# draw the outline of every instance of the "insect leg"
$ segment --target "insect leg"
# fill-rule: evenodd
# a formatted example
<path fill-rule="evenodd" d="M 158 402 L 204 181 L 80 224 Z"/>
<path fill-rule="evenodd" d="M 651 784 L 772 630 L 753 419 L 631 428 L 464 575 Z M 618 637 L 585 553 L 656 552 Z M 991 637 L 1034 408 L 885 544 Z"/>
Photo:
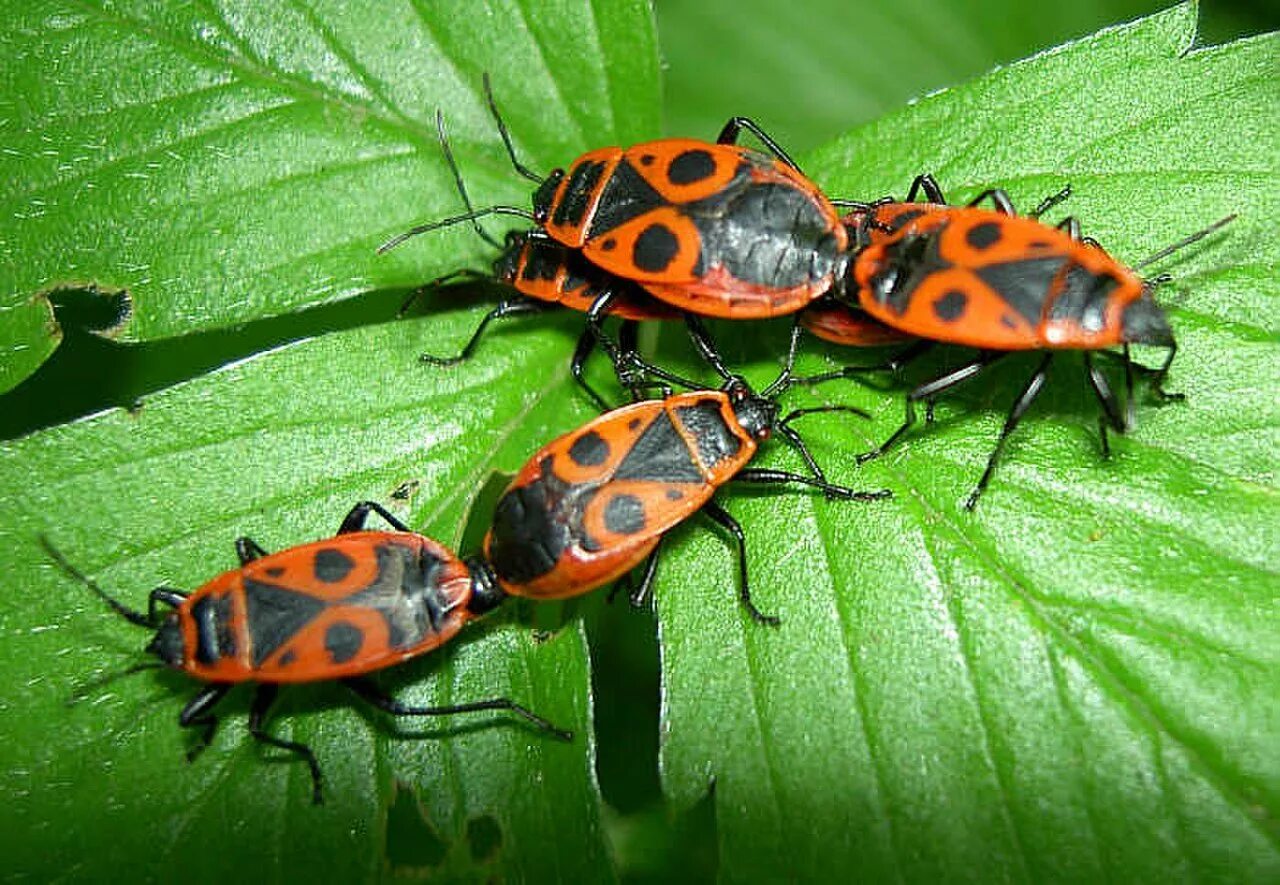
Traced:
<path fill-rule="evenodd" d="M 370 513 L 376 513 L 397 531 L 406 533 L 411 531 L 405 524 L 379 504 L 372 501 L 364 501 L 356 504 L 343 520 L 336 534 L 340 535 L 355 532 L 363 531 Z"/>
<path fill-rule="evenodd" d="M 964 506 L 966 510 L 973 510 L 979 497 L 985 489 L 990 480 L 996 464 L 1009 436 L 1041 391 L 1047 376 L 1047 371 L 1053 357 L 1053 352 L 1046 354 L 1011 408 L 994 449 L 989 457 L 986 467 L 978 483 L 966 500 Z"/>
<path fill-rule="evenodd" d="M 511 316 L 541 313 L 553 305 L 532 299 L 520 298 L 504 299 L 485 315 L 467 343 L 459 353 L 451 357 L 441 357 L 426 353 L 420 354 L 420 361 L 437 366 L 445 366 L 454 365 L 468 359 L 474 351 L 484 331 L 492 321 Z"/>
<path fill-rule="evenodd" d="M 249 733 L 258 741 L 302 757 L 308 764 L 313 781 L 313 804 L 323 804 L 321 771 L 313 751 L 307 746 L 299 742 L 288 741 L 272 736 L 265 731 L 265 720 L 268 712 L 278 693 L 278 685 L 271 683 L 259 683 L 252 700 L 248 724 Z"/>
<path fill-rule="evenodd" d="M 742 130 L 747 130 L 753 134 L 782 162 L 796 171 L 800 171 L 799 167 L 781 146 L 756 123 L 751 118 L 736 116 L 727 121 L 716 140 L 716 144 L 737 144 L 738 136 Z"/>
<path fill-rule="evenodd" d="M 505 710 L 516 714 L 538 728 L 561 740 L 572 741 L 572 732 L 558 728 L 526 708 L 506 698 L 500 698 L 454 705 L 431 707 L 417 707 L 405 705 L 388 696 L 368 680 L 361 678 L 350 678 L 342 681 L 360 698 L 376 708 L 395 716 L 436 716 L 487 710 Z"/>
<path fill-rule="evenodd" d="M 194 728 L 198 727 L 203 729 L 192 748 L 186 753 L 187 762 L 194 761 L 210 744 L 215 733 L 218 720 L 210 711 L 229 691 L 232 685 L 225 683 L 209 683 L 180 711 L 179 725 L 184 728 Z"/>
<path fill-rule="evenodd" d="M 714 500 L 709 500 L 702 507 L 702 512 L 726 529 L 732 536 L 737 546 L 739 598 L 754 620 L 760 623 L 777 627 L 780 623 L 778 616 L 762 614 L 752 601 L 747 568 L 747 555 L 745 537 L 740 524 Z"/>
<path fill-rule="evenodd" d="M 241 536 L 234 541 L 238 558 L 242 566 L 246 565 L 258 558 L 268 555 L 268 552 L 256 542 L 247 536 Z"/>
<path fill-rule="evenodd" d="M 947 204 L 939 185 L 931 172 L 916 176 L 903 202 L 911 203 L 917 202 L 919 193 L 923 191 L 928 202 L 938 204 Z"/>

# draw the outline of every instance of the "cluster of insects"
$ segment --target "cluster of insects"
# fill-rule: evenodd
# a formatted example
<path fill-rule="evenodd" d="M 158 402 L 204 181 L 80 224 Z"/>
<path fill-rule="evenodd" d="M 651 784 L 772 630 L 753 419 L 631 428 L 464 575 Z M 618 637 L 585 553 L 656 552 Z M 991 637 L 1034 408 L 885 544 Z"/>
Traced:
<path fill-rule="evenodd" d="M 1053 227 L 1038 219 L 1070 194 L 1065 189 L 1020 216 L 1003 190 L 989 190 L 963 205 L 950 205 L 932 176 L 919 175 L 904 199 L 831 200 L 754 121 L 733 117 L 714 142 L 676 138 L 594 150 L 543 177 L 520 163 L 486 81 L 490 107 L 514 169 L 537 184 L 530 211 L 513 205 L 473 208 L 438 114 L 440 142 L 466 211 L 409 230 L 383 245 L 382 253 L 417 235 L 468 221 L 499 253 L 490 273 L 461 269 L 428 285 L 430 290 L 459 277 L 491 277 L 514 290 L 486 315 L 458 355 L 422 359 L 444 366 L 472 357 L 492 320 L 562 307 L 585 314 L 571 373 L 603 414 L 535 451 L 497 502 L 480 550 L 466 558 L 411 530 L 375 502 L 357 503 L 333 538 L 270 554 L 248 537 L 235 542 L 240 565 L 189 593 L 163 587 L 152 591 L 145 615 L 110 595 L 45 541 L 51 557 L 128 621 L 153 630 L 151 666 L 178 669 L 205 684 L 180 714 L 180 725 L 199 730 L 190 757 L 209 745 L 217 725 L 213 708 L 238 682 L 254 683 L 248 730 L 255 739 L 298 756 L 310 769 L 316 803 L 322 801 L 322 770 L 311 748 L 267 733 L 267 714 L 281 684 L 339 679 L 361 699 L 394 716 L 434 716 L 485 710 L 507 710 L 554 739 L 572 736 L 508 697 L 441 707 L 409 707 L 380 692 L 367 675 L 440 646 L 510 596 L 552 601 L 641 575 L 629 598 L 640 605 L 649 595 L 667 531 L 699 511 L 724 528 L 736 543 L 739 603 L 756 623 L 778 623 L 752 600 L 743 529 L 714 495 L 730 482 L 800 487 L 840 502 L 888 498 L 890 490 L 859 491 L 830 482 L 795 427 L 796 419 L 818 411 L 864 412 L 841 404 L 783 412 L 779 400 L 789 388 L 902 367 L 937 345 L 971 348 L 976 354 L 906 393 L 904 422 L 880 445 L 856 457 L 859 463 L 881 455 L 906 437 L 924 407 L 1015 351 L 1038 351 L 1036 367 L 1016 396 L 983 472 L 964 504 L 972 510 L 991 480 L 1007 440 L 1043 388 L 1051 361 L 1061 350 L 1083 351 L 1087 379 L 1101 409 L 1099 426 L 1105 454 L 1108 429 L 1123 433 L 1133 424 L 1135 371 L 1147 373 L 1156 396 L 1173 401 L 1163 384 L 1178 347 L 1167 319 L 1152 294 L 1164 277 L 1141 278 L 1137 271 L 1229 223 L 1226 217 L 1130 267 L 1113 258 L 1070 217 Z M 728 368 L 702 319 L 748 321 L 781 316 L 794 317 L 781 372 L 759 393 Z M 637 325 L 649 319 L 685 323 L 696 352 L 723 381 L 714 390 L 653 363 L 637 350 Z M 797 379 L 792 369 L 804 332 L 843 346 L 903 348 L 883 363 Z M 632 402 L 615 407 L 586 381 L 584 366 L 597 347 L 607 355 Z M 806 472 L 749 467 L 760 445 L 776 435 L 797 451 Z M 518 216 L 530 225 L 497 241 L 478 222 L 488 215 Z M 1154 345 L 1167 353 L 1157 369 L 1141 369 L 1130 359 L 1129 344 Z M 1093 356 L 1117 355 L 1124 369 L 1124 395 L 1114 391 Z M 764 152 L 735 143 L 747 131 L 766 147 Z M 375 513 L 391 530 L 365 528 Z M 611 316 L 621 322 L 613 336 L 604 326 Z"/>

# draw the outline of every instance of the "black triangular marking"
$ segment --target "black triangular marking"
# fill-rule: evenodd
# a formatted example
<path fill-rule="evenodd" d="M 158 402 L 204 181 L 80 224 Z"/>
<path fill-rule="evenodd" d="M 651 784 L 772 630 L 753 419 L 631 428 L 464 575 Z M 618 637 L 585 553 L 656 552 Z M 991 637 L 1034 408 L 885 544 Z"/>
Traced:
<path fill-rule="evenodd" d="M 704 476 L 691 455 L 687 444 L 672 423 L 665 409 L 640 435 L 613 475 L 613 480 L 642 480 L 675 483 L 700 483 L 704 481 Z"/>
<path fill-rule="evenodd" d="M 618 164 L 601 190 L 595 213 L 591 221 L 587 238 L 594 239 L 651 210 L 667 205 L 667 200 L 645 180 L 624 157 Z"/>
<path fill-rule="evenodd" d="M 976 275 L 1030 324 L 1036 325 L 1041 321 L 1047 299 L 1050 294 L 1055 278 L 1060 272 L 1067 259 L 1061 255 L 1026 259 L 989 265 L 975 270 Z"/>
<path fill-rule="evenodd" d="M 254 666 L 260 666 L 265 659 L 284 644 L 305 625 L 316 618 L 325 606 L 324 602 L 311 596 L 246 578 L 243 582 L 247 609 L 247 621 L 252 645 Z"/>

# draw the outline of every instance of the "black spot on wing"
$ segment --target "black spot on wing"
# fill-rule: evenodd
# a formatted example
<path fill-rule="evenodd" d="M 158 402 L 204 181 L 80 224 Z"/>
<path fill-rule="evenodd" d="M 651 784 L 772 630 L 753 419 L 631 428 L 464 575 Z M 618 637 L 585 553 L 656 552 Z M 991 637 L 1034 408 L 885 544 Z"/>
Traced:
<path fill-rule="evenodd" d="M 243 582 L 247 613 L 247 623 L 253 650 L 253 665 L 258 666 L 304 626 L 315 618 L 325 606 L 324 602 L 309 595 L 245 578 Z"/>
<path fill-rule="evenodd" d="M 705 480 L 684 439 L 673 425 L 669 416 L 664 409 L 638 437 L 613 474 L 613 480 L 642 480 L 672 483 L 701 483 Z"/>
<path fill-rule="evenodd" d="M 285 574 L 286 569 L 279 566 L 272 566 L 264 570 L 265 574 L 270 577 L 280 577 Z"/>
<path fill-rule="evenodd" d="M 668 179 L 675 185 L 688 185 L 702 181 L 714 175 L 716 168 L 716 162 L 710 152 L 705 149 L 691 149 L 682 152 L 673 159 L 668 168 Z"/>
<path fill-rule="evenodd" d="M 278 666 L 286 667 L 294 663 L 297 658 L 295 651 L 289 650 L 280 657 L 277 662 Z"/>
<path fill-rule="evenodd" d="M 640 498 L 630 494 L 617 494 L 608 500 L 605 506 L 604 519 L 606 529 L 613 534 L 626 535 L 636 534 L 645 528 L 645 516 L 643 503 Z"/>
<path fill-rule="evenodd" d="M 313 561 L 313 572 L 317 580 L 326 583 L 338 583 L 344 580 L 355 567 L 355 562 L 348 556 L 339 550 L 331 548 L 323 548 L 316 552 Z"/>
<path fill-rule="evenodd" d="M 958 290 L 951 290 L 934 301 L 932 306 L 935 316 L 943 322 L 953 322 L 959 319 L 965 312 L 968 302 L 968 296 L 965 292 Z"/>
<path fill-rule="evenodd" d="M 1002 237 L 1002 232 L 1000 224 L 996 222 L 982 222 L 969 229 L 965 235 L 966 241 L 973 249 L 984 250 L 998 243 Z"/>
<path fill-rule="evenodd" d="M 363 643 L 364 634 L 359 628 L 345 621 L 338 621 L 326 628 L 324 643 L 333 664 L 341 664 L 349 661 L 357 655 Z"/>
<path fill-rule="evenodd" d="M 742 441 L 727 424 L 722 413 L 720 401 L 713 399 L 703 399 L 690 406 L 681 406 L 676 409 L 677 416 L 686 430 L 696 441 L 698 456 L 703 465 L 710 468 L 727 458 L 735 456 L 741 449 Z"/>
<path fill-rule="evenodd" d="M 660 223 L 654 223 L 645 228 L 636 239 L 633 248 L 632 260 L 636 267 L 646 272 L 657 273 L 664 271 L 678 255 L 680 251 L 680 241 L 671 229 Z"/>
<path fill-rule="evenodd" d="M 609 444 L 593 429 L 580 435 L 570 446 L 569 455 L 575 464 L 585 467 L 598 466 L 606 462 L 610 453 Z"/>

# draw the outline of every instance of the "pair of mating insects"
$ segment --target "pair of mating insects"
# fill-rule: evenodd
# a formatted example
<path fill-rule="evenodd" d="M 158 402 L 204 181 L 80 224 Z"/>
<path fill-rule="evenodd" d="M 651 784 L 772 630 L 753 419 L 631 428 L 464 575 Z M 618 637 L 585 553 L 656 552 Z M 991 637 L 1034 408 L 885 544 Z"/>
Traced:
<path fill-rule="evenodd" d="M 239 682 L 256 682 L 248 729 L 257 740 L 295 754 L 309 764 L 316 803 L 321 800 L 321 770 L 310 747 L 269 735 L 265 718 L 281 684 L 337 679 L 378 708 L 394 715 L 431 716 L 482 710 L 509 710 L 556 738 L 571 736 L 506 697 L 446 707 L 408 707 L 383 694 L 366 675 L 436 648 L 511 595 L 552 600 L 577 595 L 623 578 L 648 560 L 633 601 L 642 602 L 652 585 L 661 541 L 668 530 L 699 509 L 730 531 L 737 544 L 740 600 L 757 622 L 776 623 L 751 601 L 742 528 L 711 496 L 727 482 L 792 483 L 819 489 L 831 499 L 872 500 L 890 493 L 857 491 L 829 483 L 790 422 L 809 411 L 858 411 L 848 407 L 799 410 L 781 418 L 777 399 L 788 387 L 801 328 L 835 343 L 869 345 L 913 342 L 893 366 L 939 342 L 980 348 L 979 357 L 909 392 L 904 424 L 881 446 L 858 460 L 878 456 L 911 428 L 917 401 L 928 403 L 1013 350 L 1047 350 L 1012 409 L 968 507 L 986 487 L 1005 441 L 1041 389 L 1055 350 L 1081 349 L 1107 424 L 1122 432 L 1131 422 L 1087 351 L 1123 344 L 1129 409 L 1133 401 L 1129 342 L 1159 345 L 1169 352 L 1152 383 L 1157 394 L 1177 348 L 1168 323 L 1149 293 L 1153 285 L 1082 237 L 1073 219 L 1051 228 L 1036 219 L 1068 194 L 1064 191 L 1021 218 L 1001 190 L 989 191 L 965 207 L 948 207 L 932 177 L 918 177 L 905 201 L 850 202 L 845 217 L 754 122 L 731 119 L 715 144 L 680 138 L 594 151 L 543 179 L 520 164 L 490 95 L 500 134 L 518 172 L 539 182 L 532 213 L 506 205 L 473 211 L 440 125 L 441 142 L 468 212 L 414 229 L 384 244 L 382 252 L 419 233 L 492 214 L 518 215 L 534 222 L 533 230 L 509 234 L 493 273 L 521 293 L 490 311 L 458 358 L 469 357 L 491 320 L 561 304 L 588 314 L 572 373 L 601 405 L 608 408 L 582 377 L 585 359 L 599 342 L 634 389 L 652 378 L 689 388 L 687 392 L 623 406 L 546 445 L 528 461 L 499 501 L 480 553 L 465 559 L 408 528 L 374 502 L 357 504 L 332 539 L 269 554 L 247 537 L 236 542 L 241 564 L 187 595 L 165 587 L 152 591 L 145 615 L 110 596 L 45 542 L 51 556 L 130 622 L 157 630 L 148 649 L 167 665 L 208 683 L 182 711 L 180 724 L 201 730 L 192 757 L 210 743 L 217 723 L 211 709 Z M 760 395 L 728 371 L 697 317 L 749 319 L 796 313 L 786 367 Z M 684 315 L 698 350 L 725 380 L 722 390 L 708 390 L 641 360 L 634 348 L 635 322 Z M 776 431 L 802 454 L 810 475 L 746 467 L 760 443 Z M 733 144 L 743 128 L 759 136 L 773 157 Z M 1148 259 L 1148 264 L 1228 223 L 1229 217 Z M 624 320 L 617 344 L 601 331 L 607 315 Z M 394 531 L 366 530 L 369 514 L 381 514 Z"/>

